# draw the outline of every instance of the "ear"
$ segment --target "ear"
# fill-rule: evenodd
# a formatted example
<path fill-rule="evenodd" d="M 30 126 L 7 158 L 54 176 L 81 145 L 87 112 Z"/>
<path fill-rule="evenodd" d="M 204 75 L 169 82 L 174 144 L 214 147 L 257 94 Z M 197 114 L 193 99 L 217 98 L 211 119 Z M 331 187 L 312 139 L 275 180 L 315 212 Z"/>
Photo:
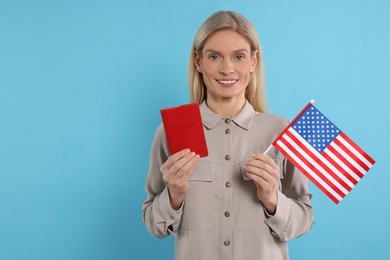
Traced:
<path fill-rule="evenodd" d="M 196 51 L 195 52 L 195 57 L 194 61 L 195 65 L 196 68 L 199 73 L 202 73 L 200 63 L 200 57 Z"/>
<path fill-rule="evenodd" d="M 255 69 L 258 61 L 257 56 L 258 58 L 258 50 L 255 50 L 253 53 L 252 57 L 251 58 L 252 62 L 250 72 L 253 72 Z"/>

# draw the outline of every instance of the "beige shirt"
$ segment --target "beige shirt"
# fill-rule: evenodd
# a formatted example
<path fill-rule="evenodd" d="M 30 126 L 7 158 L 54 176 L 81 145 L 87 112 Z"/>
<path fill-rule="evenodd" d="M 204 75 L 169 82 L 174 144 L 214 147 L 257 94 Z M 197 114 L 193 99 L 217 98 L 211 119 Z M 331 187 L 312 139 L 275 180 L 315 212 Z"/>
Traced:
<path fill-rule="evenodd" d="M 143 220 L 149 232 L 160 238 L 172 234 L 176 235 L 175 246 L 175 260 L 268 260 L 289 259 L 286 241 L 300 236 L 309 231 L 314 222 L 310 199 L 312 195 L 309 191 L 307 178 L 292 165 L 280 152 L 273 148 L 268 153 L 280 168 L 280 181 L 278 187 L 277 211 L 272 217 L 267 213 L 256 196 L 256 188 L 254 182 L 248 180 L 241 166 L 250 156 L 252 152 L 263 152 L 287 125 L 288 121 L 280 117 L 256 112 L 247 101 L 241 112 L 235 118 L 223 118 L 211 111 L 204 102 L 200 107 L 208 149 L 209 156 L 201 159 L 195 171 L 189 179 L 190 188 L 180 209 L 176 212 L 170 205 L 168 191 L 159 168 L 170 156 L 163 125 L 158 127 L 152 146 L 149 170 L 146 182 L 147 198 L 143 205 Z"/>

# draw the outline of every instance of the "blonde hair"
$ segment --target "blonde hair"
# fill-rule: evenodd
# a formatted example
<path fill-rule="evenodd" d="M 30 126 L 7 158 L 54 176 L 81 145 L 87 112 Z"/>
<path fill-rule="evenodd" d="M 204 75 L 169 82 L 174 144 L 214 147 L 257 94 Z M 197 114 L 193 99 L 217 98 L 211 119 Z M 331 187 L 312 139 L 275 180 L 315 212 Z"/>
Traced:
<path fill-rule="evenodd" d="M 246 39 L 250 45 L 251 49 L 251 52 L 257 54 L 257 64 L 252 74 L 245 93 L 246 98 L 256 111 L 264 113 L 266 111 L 264 82 L 263 63 L 262 58 L 260 41 L 255 28 L 246 18 L 236 12 L 228 11 L 218 11 L 210 16 L 199 29 L 195 36 L 192 47 L 189 64 L 189 86 L 191 102 L 201 103 L 207 99 L 207 93 L 205 84 L 201 73 L 197 71 L 195 64 L 196 53 L 202 55 L 203 48 L 207 40 L 214 34 L 219 31 L 226 30 L 231 30 L 238 33 Z"/>

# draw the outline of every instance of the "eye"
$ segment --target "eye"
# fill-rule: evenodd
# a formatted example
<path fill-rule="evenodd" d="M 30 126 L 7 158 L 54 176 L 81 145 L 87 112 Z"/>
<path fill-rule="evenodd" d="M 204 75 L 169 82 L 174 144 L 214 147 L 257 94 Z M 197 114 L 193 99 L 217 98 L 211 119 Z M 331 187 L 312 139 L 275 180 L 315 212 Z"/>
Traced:
<path fill-rule="evenodd" d="M 209 59 L 213 61 L 215 61 L 219 59 L 219 56 L 217 55 L 209 55 L 208 58 Z"/>
<path fill-rule="evenodd" d="M 245 55 L 240 54 L 235 56 L 234 55 L 234 59 L 237 61 L 241 61 L 245 59 Z"/>

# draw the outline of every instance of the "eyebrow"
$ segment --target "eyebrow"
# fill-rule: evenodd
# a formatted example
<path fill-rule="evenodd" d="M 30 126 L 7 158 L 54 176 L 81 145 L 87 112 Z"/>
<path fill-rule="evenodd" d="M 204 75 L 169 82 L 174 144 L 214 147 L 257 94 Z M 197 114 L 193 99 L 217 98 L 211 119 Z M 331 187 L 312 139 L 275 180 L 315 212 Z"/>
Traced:
<path fill-rule="evenodd" d="M 247 49 L 243 48 L 242 49 L 234 50 L 233 53 L 246 52 L 250 53 L 251 52 Z M 203 52 L 208 53 L 208 52 L 215 53 L 220 53 L 219 51 L 211 49 L 207 49 Z"/>

